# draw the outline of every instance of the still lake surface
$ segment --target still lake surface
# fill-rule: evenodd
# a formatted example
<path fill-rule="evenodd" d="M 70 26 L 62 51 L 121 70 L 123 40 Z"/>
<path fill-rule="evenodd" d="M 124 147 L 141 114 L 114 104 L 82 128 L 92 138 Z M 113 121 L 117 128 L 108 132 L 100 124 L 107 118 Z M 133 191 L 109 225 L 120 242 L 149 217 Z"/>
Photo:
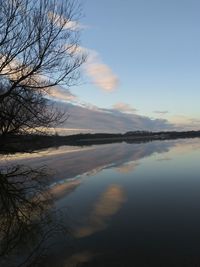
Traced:
<path fill-rule="evenodd" d="M 125 143 L 102 145 L 81 148 L 75 147 L 63 147 L 45 150 L 35 154 L 19 154 L 7 157 L 1 157 L 0 165 L 25 164 L 36 168 L 42 165 L 47 166 L 53 174 L 49 186 L 54 197 L 56 210 L 64 211 L 61 219 L 70 230 L 69 234 L 54 237 L 55 244 L 48 249 L 47 254 L 40 266 L 58 267 L 89 266 L 200 266 L 200 138 L 182 140 L 158 141 L 136 144 L 129 144 Z"/>

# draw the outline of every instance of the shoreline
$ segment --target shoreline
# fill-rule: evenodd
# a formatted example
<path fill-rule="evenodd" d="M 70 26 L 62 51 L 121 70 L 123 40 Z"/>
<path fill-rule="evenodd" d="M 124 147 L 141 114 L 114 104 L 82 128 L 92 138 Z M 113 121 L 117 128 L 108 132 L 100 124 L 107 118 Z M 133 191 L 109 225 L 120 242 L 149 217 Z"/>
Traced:
<path fill-rule="evenodd" d="M 5 138 L 0 137 L 0 154 L 10 154 L 20 152 L 32 152 L 43 149 L 47 148 L 63 146 L 86 146 L 125 142 L 128 143 L 138 143 L 149 142 L 159 140 L 170 140 L 190 138 L 196 138 L 200 137 L 200 131 L 170 132 L 154 132 L 137 131 L 133 132 L 128 132 L 124 134 L 111 134 L 107 133 L 85 134 L 79 134 L 66 136 L 44 135 L 11 135 Z"/>

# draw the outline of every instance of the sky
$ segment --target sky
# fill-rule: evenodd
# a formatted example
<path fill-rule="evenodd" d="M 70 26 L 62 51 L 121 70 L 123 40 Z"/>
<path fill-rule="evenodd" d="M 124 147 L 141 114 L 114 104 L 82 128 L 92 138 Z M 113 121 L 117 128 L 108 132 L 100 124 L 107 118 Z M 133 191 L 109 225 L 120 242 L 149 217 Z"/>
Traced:
<path fill-rule="evenodd" d="M 78 97 L 78 100 L 101 109 L 112 109 L 156 119 L 162 119 L 186 129 L 200 129 L 200 111 L 199 107 L 200 91 L 200 20 L 199 12 L 200 8 L 200 0 L 100 0 L 82 0 L 83 16 L 80 21 L 82 26 L 81 41 L 81 48 L 88 53 L 88 61 L 82 68 L 82 75 L 80 84 L 70 89 L 72 94 Z"/>

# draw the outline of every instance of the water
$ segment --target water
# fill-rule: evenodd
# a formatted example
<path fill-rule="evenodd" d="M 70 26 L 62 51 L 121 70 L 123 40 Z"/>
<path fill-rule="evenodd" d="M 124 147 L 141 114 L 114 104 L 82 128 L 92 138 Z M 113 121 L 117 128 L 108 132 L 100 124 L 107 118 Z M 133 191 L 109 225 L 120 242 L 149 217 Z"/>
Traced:
<path fill-rule="evenodd" d="M 79 266 L 200 266 L 200 143 L 200 139 L 189 139 L 178 141 L 156 141 L 148 143 L 134 144 L 123 143 L 79 148 L 62 147 L 56 150 L 50 150 L 32 155 L 23 154 L 17 157 L 2 159 L 0 164 L 19 164 L 29 164 L 35 167 L 44 164 L 54 172 L 49 186 L 54 197 L 56 209 L 63 211 L 62 219 L 64 223 L 70 230 L 70 235 L 54 237 L 55 245 L 50 248 L 40 266 L 56 266 L 60 267 Z"/>

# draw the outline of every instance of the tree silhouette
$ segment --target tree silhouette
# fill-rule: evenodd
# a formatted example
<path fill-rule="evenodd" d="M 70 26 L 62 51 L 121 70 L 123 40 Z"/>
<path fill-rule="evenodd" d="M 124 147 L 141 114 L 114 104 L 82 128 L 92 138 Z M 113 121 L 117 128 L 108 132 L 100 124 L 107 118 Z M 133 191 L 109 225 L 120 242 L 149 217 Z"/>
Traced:
<path fill-rule="evenodd" d="M 75 0 L 68 0 L 61 2 L 54 0 L 0 0 L 0 100 L 0 134 L 15 133 L 23 132 L 32 129 L 52 126 L 66 119 L 52 104 L 48 97 L 54 87 L 60 84 L 66 85 L 68 87 L 74 85 L 79 77 L 79 68 L 85 60 L 85 55 L 81 54 L 79 50 L 79 43 L 80 27 L 77 21 L 81 15 L 80 8 Z"/>
<path fill-rule="evenodd" d="M 63 226 L 61 222 L 61 214 L 55 211 L 53 205 L 53 199 L 49 191 L 48 182 L 49 173 L 46 169 L 42 168 L 36 170 L 29 167 L 17 165 L 19 166 L 15 166 L 2 168 L 0 172 L 0 266 L 38 266 L 38 262 L 45 256 L 45 252 L 50 244 L 49 240 L 54 235 L 60 233 L 67 232 L 66 227 Z"/>

